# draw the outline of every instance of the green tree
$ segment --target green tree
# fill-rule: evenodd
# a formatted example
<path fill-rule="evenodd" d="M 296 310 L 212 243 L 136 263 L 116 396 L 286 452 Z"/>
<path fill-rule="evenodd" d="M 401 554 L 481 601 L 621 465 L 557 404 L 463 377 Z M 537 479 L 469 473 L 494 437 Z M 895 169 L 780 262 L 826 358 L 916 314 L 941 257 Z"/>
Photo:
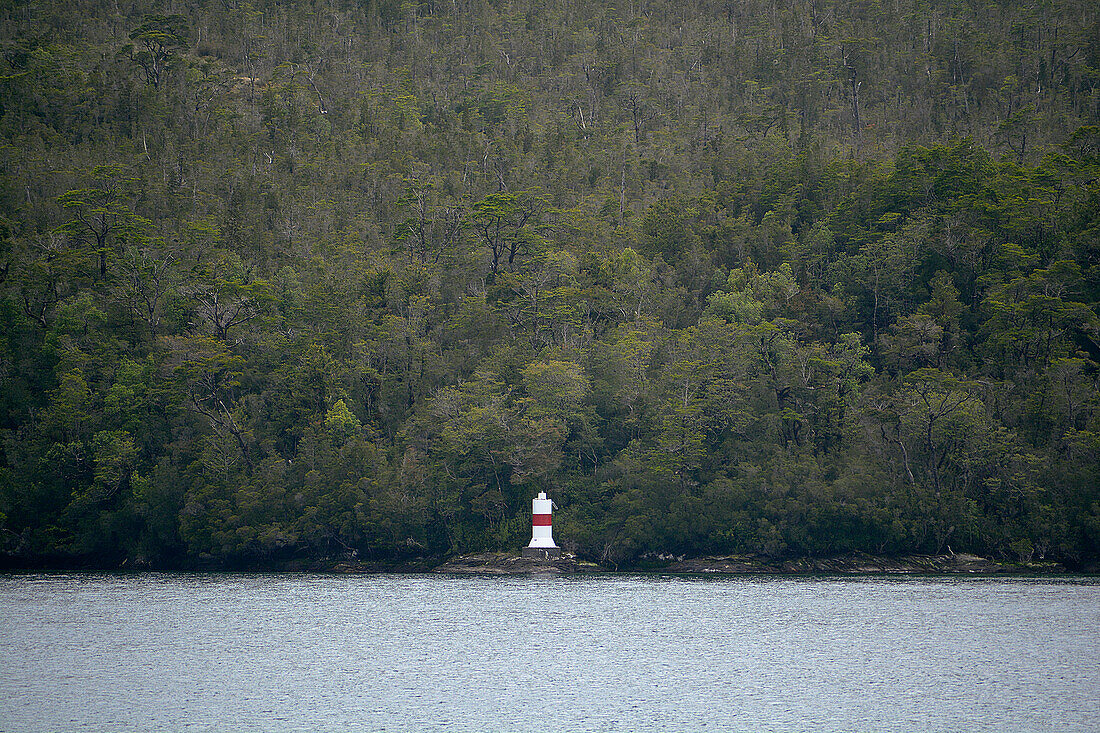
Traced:
<path fill-rule="evenodd" d="M 203 336 L 166 338 L 165 344 L 171 352 L 167 364 L 170 369 L 185 408 L 203 417 L 218 437 L 231 437 L 238 450 L 238 456 L 250 470 L 253 466 L 251 430 L 242 422 L 238 393 L 244 365 L 244 359 L 233 352 L 221 341 Z"/>
<path fill-rule="evenodd" d="M 208 326 L 215 338 L 227 343 L 235 340 L 238 344 L 240 339 L 232 339 L 231 331 L 257 318 L 266 304 L 269 296 L 268 282 L 255 277 L 251 266 L 234 253 L 225 251 L 215 251 L 210 258 L 194 271 L 181 291 L 192 300 L 197 314 Z"/>
<path fill-rule="evenodd" d="M 486 249 L 489 259 L 489 277 L 494 277 L 505 263 L 510 270 L 518 266 L 517 257 L 521 258 L 537 248 L 541 238 L 538 232 L 541 218 L 546 210 L 547 202 L 542 195 L 534 191 L 523 191 L 518 193 L 501 192 L 490 194 L 473 205 L 470 214 L 471 226 Z"/>
<path fill-rule="evenodd" d="M 189 22 L 185 16 L 178 14 L 165 15 L 156 14 L 143 16 L 142 21 L 128 36 L 132 42 L 122 50 L 129 55 L 130 60 L 141 68 L 147 83 L 155 87 L 159 86 L 166 69 L 177 52 L 187 44 L 189 33 Z"/>
<path fill-rule="evenodd" d="M 89 176 L 93 185 L 86 188 L 71 190 L 60 196 L 58 200 L 62 207 L 72 218 L 58 229 L 79 244 L 90 244 L 98 262 L 98 276 L 102 279 L 107 277 L 109 260 L 112 255 L 117 255 L 118 242 L 130 236 L 139 235 L 149 228 L 149 222 L 136 215 L 130 207 L 128 189 L 136 182 L 121 165 L 101 165 L 92 169 Z"/>

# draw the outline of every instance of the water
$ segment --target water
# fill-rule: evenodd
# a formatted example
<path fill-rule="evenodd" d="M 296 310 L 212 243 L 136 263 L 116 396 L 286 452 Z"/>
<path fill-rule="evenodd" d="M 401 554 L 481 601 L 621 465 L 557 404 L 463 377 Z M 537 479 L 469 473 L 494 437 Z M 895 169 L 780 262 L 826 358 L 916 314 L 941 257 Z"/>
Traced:
<path fill-rule="evenodd" d="M 684 578 L 629 576 L 470 578 L 388 575 L 210 575 L 0 575 L 0 731 L 454 731 L 458 732 L 665 731 L 1100 731 L 1100 582 L 1094 579 Z"/>

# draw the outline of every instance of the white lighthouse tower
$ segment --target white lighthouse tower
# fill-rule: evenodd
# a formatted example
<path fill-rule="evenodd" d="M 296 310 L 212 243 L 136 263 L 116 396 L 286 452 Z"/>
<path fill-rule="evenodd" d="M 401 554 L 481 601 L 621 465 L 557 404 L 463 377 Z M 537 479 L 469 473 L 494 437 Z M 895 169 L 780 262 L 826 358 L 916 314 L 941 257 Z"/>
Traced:
<path fill-rule="evenodd" d="M 545 559 L 558 558 L 561 554 L 561 550 L 554 542 L 552 535 L 552 511 L 554 507 L 552 500 L 548 499 L 545 492 L 540 492 L 532 502 L 532 538 L 528 546 L 524 548 L 521 554 L 525 557 Z"/>

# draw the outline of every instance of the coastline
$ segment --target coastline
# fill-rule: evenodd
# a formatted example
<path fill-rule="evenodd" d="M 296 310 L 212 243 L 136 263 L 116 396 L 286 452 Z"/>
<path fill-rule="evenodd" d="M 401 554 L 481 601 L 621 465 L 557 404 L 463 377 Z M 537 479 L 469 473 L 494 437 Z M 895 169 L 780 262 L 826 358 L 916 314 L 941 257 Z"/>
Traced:
<path fill-rule="evenodd" d="M 1010 562 L 964 553 L 937 555 L 909 555 L 893 557 L 856 553 L 820 558 L 775 558 L 748 554 L 692 557 L 653 554 L 631 565 L 607 566 L 584 560 L 569 552 L 549 560 L 522 557 L 519 553 L 483 552 L 441 557 L 408 558 L 401 560 L 319 559 L 292 559 L 229 563 L 206 561 L 171 566 L 133 565 L 110 566 L 87 558 L 58 562 L 0 562 L 0 573 L 59 572 L 222 572 L 360 574 L 416 574 L 501 576 L 514 575 L 641 574 L 734 576 L 743 575 L 807 576 L 812 575 L 954 575 L 958 576 L 1011 575 L 1031 576 L 1100 575 L 1100 562 L 1086 562 L 1075 568 L 1049 561 Z"/>
<path fill-rule="evenodd" d="M 565 554 L 557 560 L 545 561 L 523 558 L 505 553 L 479 553 L 455 557 L 433 569 L 434 573 L 508 575 L 541 573 L 552 574 L 588 573 L 649 573 L 679 575 L 919 575 L 1059 575 L 1076 574 L 1060 563 L 1046 562 L 1008 563 L 968 554 L 927 556 L 917 555 L 889 558 L 855 553 L 847 555 L 827 558 L 805 558 L 784 560 L 748 555 L 708 556 L 695 558 L 679 557 L 657 557 L 637 565 L 610 568 L 579 560 L 573 555 Z M 1083 572 L 1096 573 L 1096 567 Z"/>

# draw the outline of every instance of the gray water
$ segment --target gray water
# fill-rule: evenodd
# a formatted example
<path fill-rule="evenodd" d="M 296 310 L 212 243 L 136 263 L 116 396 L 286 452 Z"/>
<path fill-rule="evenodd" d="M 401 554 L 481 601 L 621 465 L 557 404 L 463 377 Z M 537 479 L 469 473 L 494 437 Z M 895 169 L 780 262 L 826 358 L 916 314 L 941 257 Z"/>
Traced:
<path fill-rule="evenodd" d="M 621 576 L 475 578 L 387 575 L 0 575 L 0 731 L 532 731 L 1100 731 L 1100 581 L 1084 579 L 692 578 Z"/>

